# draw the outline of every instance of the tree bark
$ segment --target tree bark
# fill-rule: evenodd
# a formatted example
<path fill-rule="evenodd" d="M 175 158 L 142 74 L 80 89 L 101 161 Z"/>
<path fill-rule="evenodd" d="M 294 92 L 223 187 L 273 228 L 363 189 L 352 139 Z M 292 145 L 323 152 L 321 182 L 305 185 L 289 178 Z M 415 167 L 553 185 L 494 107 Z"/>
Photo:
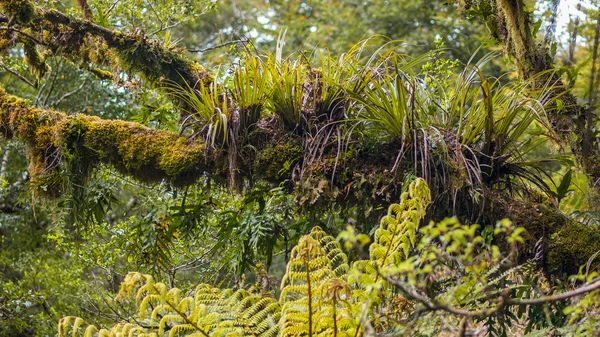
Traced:
<path fill-rule="evenodd" d="M 77 0 L 77 3 L 86 20 L 92 20 L 93 16 L 91 9 L 87 1 L 88 0 Z"/>
<path fill-rule="evenodd" d="M 518 72 L 522 80 L 530 81 L 532 90 L 546 90 L 551 95 L 560 99 L 563 103 L 561 108 L 556 104 L 546 111 L 549 120 L 562 143 L 568 145 L 594 187 L 600 179 L 600 150 L 597 137 L 591 136 L 589 130 L 593 130 L 595 123 L 595 117 L 588 113 L 588 108 L 580 104 L 570 91 L 565 91 L 565 86 L 558 74 L 554 70 L 554 63 L 545 45 L 537 43 L 531 27 L 531 14 L 526 10 L 523 0 L 484 0 L 480 1 L 466 0 L 467 8 L 477 7 L 492 36 L 499 41 L 504 44 L 506 52 L 514 57 Z"/>

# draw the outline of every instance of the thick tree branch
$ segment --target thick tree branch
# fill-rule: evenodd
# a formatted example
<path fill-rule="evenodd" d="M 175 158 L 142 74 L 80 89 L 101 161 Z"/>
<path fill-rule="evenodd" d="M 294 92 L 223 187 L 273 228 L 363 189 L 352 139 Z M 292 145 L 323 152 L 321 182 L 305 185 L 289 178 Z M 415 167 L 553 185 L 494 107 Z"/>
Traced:
<path fill-rule="evenodd" d="M 432 189 L 440 191 L 436 214 L 438 218 L 448 216 L 452 209 L 449 203 L 473 205 L 472 198 L 465 193 L 461 198 L 447 193 L 448 177 L 431 175 L 433 171 L 449 172 L 443 160 L 427 159 L 430 154 L 416 151 L 414 157 L 404 157 L 397 166 L 399 143 L 379 144 L 375 151 L 359 141 L 346 151 L 332 145 L 339 144 L 334 128 L 339 125 L 322 125 L 318 135 L 287 131 L 271 119 L 259 120 L 245 137 L 243 148 L 222 144 L 214 148 L 208 146 L 201 131 L 192 140 L 173 133 L 151 129 L 135 123 L 115 120 L 109 121 L 85 115 L 70 116 L 56 111 L 32 108 L 19 99 L 0 90 L 0 136 L 10 139 L 20 139 L 26 143 L 32 181 L 42 184 L 50 184 L 61 176 L 86 178 L 95 167 L 104 164 L 112 165 L 120 171 L 141 181 L 153 182 L 167 180 L 179 186 L 191 184 L 204 173 L 227 180 L 237 173 L 241 179 L 252 181 L 259 179 L 279 184 L 285 182 L 298 193 L 301 205 L 331 205 L 332 200 L 371 210 L 397 199 L 402 183 L 394 173 L 416 167 L 414 173 L 430 177 Z M 109 66 L 136 74 L 159 86 L 167 82 L 193 87 L 200 81 L 213 80 L 201 66 L 178 53 L 146 38 L 141 32 L 126 34 L 57 12 L 38 7 L 28 0 L 0 0 L 1 9 L 5 16 L 0 16 L 0 21 L 39 40 L 49 53 L 63 56 L 85 68 L 95 65 Z M 507 216 L 530 229 L 535 243 L 541 236 L 549 237 L 555 233 L 561 234 L 553 244 L 548 244 L 549 254 L 555 251 L 556 272 L 565 272 L 564 267 L 576 267 L 591 256 L 584 251 L 572 258 L 572 241 L 590 242 L 588 249 L 599 250 L 598 232 L 572 225 L 563 217 L 554 216 L 554 211 L 536 213 L 530 204 L 523 206 L 523 215 L 511 209 L 516 202 L 485 202 L 496 206 L 488 212 L 488 224 Z M 570 141 L 573 130 L 580 136 L 576 110 L 549 115 L 560 134 Z M 523 41 L 519 54 L 530 61 L 536 51 L 526 34 L 505 41 Z M 498 17 L 510 12 L 518 17 L 510 24 L 521 28 L 528 24 L 526 16 L 517 16 L 523 6 L 504 9 L 496 8 Z M 496 31 L 499 37 L 507 36 L 506 19 L 499 18 Z M 428 161 L 432 166 L 422 165 L 422 173 L 414 163 Z M 575 152 L 582 153 L 576 140 L 571 142 Z M 567 102 L 564 94 L 565 110 L 577 104 Z M 562 256 L 569 256 L 569 264 L 565 265 Z M 53 184 L 59 194 L 61 184 Z M 111 74 L 99 73 L 109 79 Z M 596 173 L 600 178 L 600 164 Z"/>
<path fill-rule="evenodd" d="M 547 111 L 547 115 L 561 141 L 569 146 L 577 158 L 579 163 L 594 185 L 600 180 L 600 149 L 597 137 L 591 137 L 588 131 L 593 127 L 595 122 L 587 113 L 587 108 L 579 103 L 570 91 L 565 92 L 565 86 L 559 76 L 554 70 L 554 63 L 545 46 L 537 42 L 531 27 L 531 14 L 526 9 L 523 0 L 465 0 L 467 8 L 476 8 L 485 22 L 492 36 L 504 44 L 506 52 L 514 56 L 517 69 L 521 77 L 526 80 L 532 79 L 532 90 L 545 90 L 550 95 L 557 97 L 563 102 L 562 107 L 555 106 Z"/>
<path fill-rule="evenodd" d="M 26 144 L 32 182 L 36 185 L 45 185 L 51 196 L 65 192 L 60 179 L 79 179 L 77 185 L 84 186 L 86 177 L 95 169 L 104 164 L 113 166 L 122 173 L 143 182 L 169 181 L 178 186 L 190 185 L 205 174 L 225 182 L 229 178 L 228 147 L 210 148 L 201 136 L 192 140 L 171 132 L 151 129 L 136 123 L 118 120 L 103 120 L 97 117 L 80 114 L 70 115 L 55 111 L 30 107 L 26 102 L 0 89 L 0 137 L 22 141 Z M 325 152 L 320 160 L 311 164 L 303 161 L 303 145 L 302 141 L 280 129 L 265 129 L 259 128 L 248 138 L 248 146 L 254 151 L 241 157 L 238 167 L 242 178 L 249 180 L 261 179 L 293 187 L 303 205 L 316 207 L 329 205 L 333 202 L 361 207 L 375 208 L 397 199 L 401 190 L 401 181 L 387 171 L 394 165 L 396 148 L 383 144 L 375 156 L 358 143 L 352 158 L 341 159 L 337 169 L 340 174 L 333 175 L 337 150 L 333 148 Z M 574 222 L 548 208 L 513 199 L 508 200 L 500 194 L 486 192 L 486 205 L 484 223 L 493 223 L 498 219 L 507 217 L 526 228 L 531 236 L 527 241 L 534 243 L 541 235 L 546 238 L 545 253 L 548 271 L 557 274 L 576 272 L 579 265 L 585 264 L 589 256 L 600 249 L 600 231 Z M 438 199 L 444 191 L 434 190 L 438 200 L 432 210 L 436 218 L 451 216 L 452 208 Z M 297 171 L 307 172 L 304 178 L 297 177 Z M 298 169 L 284 170 L 286 163 Z M 405 159 L 403 166 L 411 166 L 410 159 Z M 524 251 L 522 256 L 530 256 L 531 252 Z M 377 193 L 385 188 L 385 194 Z M 468 214 L 456 214 L 464 218 Z M 467 200 L 453 200 L 458 203 Z"/>
<path fill-rule="evenodd" d="M 102 163 L 112 165 L 125 174 L 132 176 L 141 181 L 159 181 L 165 178 L 177 185 L 189 184 L 197 179 L 206 171 L 213 171 L 212 162 L 207 160 L 205 143 L 200 140 L 191 141 L 174 133 L 150 129 L 139 124 L 117 120 L 103 120 L 97 117 L 80 114 L 76 115 L 69 115 L 51 110 L 31 108 L 22 100 L 5 92 L 0 89 L 0 134 L 9 140 L 15 138 L 22 140 L 28 145 L 27 153 L 30 164 L 30 171 L 33 178 L 42 178 L 50 176 L 57 171 L 61 163 L 66 165 L 70 170 L 77 170 L 71 174 L 86 174 Z"/>
<path fill-rule="evenodd" d="M 176 83 L 184 87 L 194 87 L 201 81 L 212 81 L 211 77 L 201 65 L 184 57 L 180 51 L 175 51 L 164 47 L 158 42 L 150 40 L 140 31 L 127 34 L 100 26 L 88 21 L 75 18 L 54 10 L 47 10 L 37 6 L 27 0 L 0 0 L 1 11 L 4 15 L 0 18 L 0 22 L 10 22 L 13 30 L 17 30 L 34 38 L 36 44 L 45 46 L 55 55 L 61 55 L 78 64 L 83 64 L 85 68 L 90 68 L 89 63 L 99 66 L 110 65 L 116 69 L 121 69 L 140 76 L 155 85 L 165 84 L 165 82 Z M 38 33 L 40 37 L 33 37 L 32 32 Z"/>

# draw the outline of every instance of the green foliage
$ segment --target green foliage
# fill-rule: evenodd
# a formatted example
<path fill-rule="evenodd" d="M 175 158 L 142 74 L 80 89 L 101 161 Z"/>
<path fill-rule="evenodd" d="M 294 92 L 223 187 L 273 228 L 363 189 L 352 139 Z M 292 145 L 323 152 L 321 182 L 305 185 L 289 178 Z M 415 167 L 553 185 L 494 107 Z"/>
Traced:
<path fill-rule="evenodd" d="M 177 336 L 181 334 L 188 336 L 205 336 L 212 335 L 245 336 L 249 335 L 262 336 L 274 336 L 277 331 L 277 322 L 279 318 L 279 304 L 273 297 L 256 295 L 244 290 L 222 290 L 203 284 L 197 285 L 193 297 L 185 297 L 179 289 L 175 288 L 170 289 L 164 283 L 156 283 L 150 275 L 144 275 L 137 273 L 129 273 L 123 282 L 119 294 L 115 300 L 119 301 L 127 297 L 133 296 L 139 308 L 138 314 L 139 320 L 137 324 L 117 324 L 109 330 L 101 329 L 99 330 L 92 325 L 87 325 L 83 336 L 99 336 L 121 334 L 127 334 L 135 336 Z M 59 336 L 65 336 L 70 329 L 76 335 L 85 322 L 79 318 L 68 316 L 61 319 L 59 326 Z"/>
<path fill-rule="evenodd" d="M 306 334 L 352 336 L 362 329 L 358 316 L 365 302 L 362 294 L 367 292 L 381 305 L 384 297 L 390 295 L 389 290 L 384 293 L 371 290 L 380 286 L 383 282 L 365 281 L 357 287 L 352 286 L 350 275 L 362 272 L 355 268 L 350 273 L 348 261 L 338 242 L 323 232 L 318 226 L 308 235 L 303 236 L 292 251 L 282 283 L 279 302 L 267 295 L 256 295 L 250 290 L 221 290 L 205 285 L 197 286 L 191 297 L 182 297 L 182 291 L 154 281 L 151 276 L 131 272 L 125 279 L 115 300 L 120 301 L 133 296 L 139 309 L 135 323 L 118 323 L 109 330 L 100 330 L 75 317 L 67 316 L 59 322 L 59 337 L 71 331 L 77 336 L 84 323 L 86 328 L 81 330 L 85 336 L 102 336 L 109 333 L 131 333 L 135 336 L 146 336 L 154 333 L 160 336 L 175 336 L 181 332 L 193 336 L 218 336 L 224 333 L 235 335 L 293 336 Z M 405 250 L 402 246 L 406 238 L 413 237 L 430 199 L 429 189 L 423 179 L 416 179 L 401 198 L 401 204 L 390 206 L 390 215 L 381 220 L 382 231 L 377 235 L 378 248 L 387 251 L 388 255 L 373 254 L 367 264 L 387 269 L 393 265 L 392 258 L 400 259 L 400 252 Z M 392 302 L 386 310 L 394 312 L 397 302 Z M 378 317 L 376 322 L 384 322 L 386 318 Z M 368 307 L 379 306 L 369 302 Z"/>
<path fill-rule="evenodd" d="M 538 287 L 541 277 L 531 263 L 520 265 L 514 264 L 519 244 L 524 242 L 525 229 L 514 227 L 509 220 L 501 220 L 486 236 L 478 235 L 478 225 L 462 225 L 454 218 L 433 222 L 417 231 L 431 198 L 428 186 L 422 179 L 415 179 L 403 194 L 399 204 L 391 205 L 375 234 L 374 242 L 370 247 L 370 258 L 350 264 L 339 243 L 318 227 L 302 237 L 292 251 L 281 285 L 279 301 L 264 291 L 259 295 L 256 285 L 248 290 L 219 289 L 206 285 L 198 286 L 186 296 L 180 289 L 155 282 L 153 276 L 136 273 L 128 273 L 115 300 L 121 302 L 131 298 L 135 300 L 138 313 L 130 322 L 121 322 L 108 329 L 98 329 L 79 318 L 68 316 L 59 322 L 59 337 L 71 332 L 76 336 L 82 334 L 89 337 L 128 332 L 131 336 L 218 336 L 223 335 L 295 336 L 302 335 L 353 336 L 371 331 L 390 331 L 407 334 L 416 331 L 438 333 L 449 324 L 465 330 L 468 323 L 486 326 L 492 336 L 508 336 L 511 323 L 519 316 L 528 320 L 527 332 L 553 324 L 565 324 L 564 315 L 570 315 L 572 321 L 597 305 L 595 295 L 598 287 L 576 305 L 568 308 L 552 299 L 543 313 L 526 303 L 532 295 L 546 296 Z M 582 276 L 590 285 L 598 282 L 595 273 Z M 502 242 L 508 254 L 502 254 L 500 246 L 490 244 L 492 240 Z M 353 241 L 353 229 L 349 230 L 340 236 Z M 517 305 L 517 312 L 510 309 Z"/>
<path fill-rule="evenodd" d="M 543 239 L 546 263 L 556 269 L 566 269 L 595 253 L 598 218 L 591 189 L 574 163 L 559 168 L 551 153 L 558 151 L 550 142 L 559 126 L 546 123 L 545 113 L 570 109 L 571 102 L 547 98 L 556 89 L 551 82 L 535 93 L 509 76 L 492 77 L 501 71 L 490 53 L 473 65 L 471 56 L 485 31 L 479 23 L 459 21 L 462 5 L 445 1 L 322 1 L 216 2 L 210 1 L 154 2 L 143 0 L 89 0 L 93 23 L 130 33 L 116 34 L 117 49 L 78 33 L 90 25 L 75 20 L 83 14 L 68 2 L 6 1 L 8 28 L 24 30 L 0 32 L 3 72 L 0 79 L 8 91 L 30 99 L 32 106 L 46 109 L 38 119 L 16 101 L 16 112 L 2 115 L 28 136 L 31 180 L 28 176 L 21 143 L 3 145 L 0 177 L 0 335 L 56 335 L 55 321 L 67 311 L 83 318 L 65 317 L 59 327 L 60 335 L 138 335 L 162 332 L 166 335 L 350 335 L 373 334 L 466 335 L 484 330 L 493 335 L 513 335 L 524 327 L 525 333 L 553 325 L 559 333 L 593 334 L 598 292 L 570 300 L 537 305 L 498 305 L 504 301 L 545 297 L 560 290 L 531 264 L 515 265 L 515 247 L 526 235 L 505 221 L 484 229 L 452 219 L 418 228 L 430 195 L 409 190 L 368 237 L 370 223 L 353 224 L 360 207 L 334 205 L 317 214 L 298 213 L 297 201 L 286 186 L 263 186 L 262 175 L 278 182 L 291 176 L 290 185 L 302 185 L 301 206 L 314 203 L 320 194 L 333 193 L 368 205 L 364 213 L 376 214 L 381 199 L 390 200 L 387 177 L 399 183 L 396 174 L 419 175 L 432 182 L 436 204 L 445 198 L 457 204 L 430 212 L 434 216 L 475 211 L 459 197 L 465 187 L 478 205 L 489 205 L 499 189 L 544 206 L 550 201 L 577 220 Z M 195 179 L 225 166 L 250 178 L 241 197 L 215 186 L 218 179 Z M 49 32 L 31 21 L 40 7 L 67 12 L 66 18 L 79 24 L 53 26 L 61 39 L 46 40 Z M 147 128 L 134 137 L 126 132 L 133 124 L 102 121 L 95 131 L 82 112 L 108 118 L 130 119 L 135 110 L 135 121 L 184 136 L 162 138 L 161 133 Z M 26 184 L 50 192 L 57 185 L 66 195 L 55 204 L 41 204 L 25 191 Z M 570 85 L 577 93 L 590 58 L 584 57 L 567 70 Z M 367 168 L 336 187 L 335 183 L 352 175 L 338 161 L 353 169 L 352 156 L 368 153 Z M 201 51 L 189 57 L 207 65 L 235 61 L 210 77 L 206 70 L 182 56 L 185 49 Z M 353 42 L 378 32 L 407 42 L 385 45 Z M 288 261 L 278 300 L 268 292 L 274 282 L 262 265 L 277 278 Z M 118 302 L 106 302 L 128 269 L 154 275 L 128 274 Z M 467 14 L 489 15 L 488 1 L 471 1 Z M 46 123 L 55 119 L 50 107 L 66 112 L 69 117 L 54 129 Z M 113 171 L 113 165 L 122 174 L 132 174 L 149 185 L 135 187 Z M 597 274 L 582 270 L 576 282 L 594 284 Z M 283 41 L 274 37 L 287 28 L 286 50 L 299 53 L 283 58 Z M 594 21 L 583 26 L 584 41 L 593 41 Z M 211 80 L 194 83 L 180 75 L 189 71 Z M 544 231 L 555 226 L 553 218 L 532 221 Z M 417 53 L 447 46 L 413 59 L 402 54 L 403 49 Z M 348 257 L 331 235 L 351 223 L 340 235 Z M 277 136 L 277 142 L 260 151 L 263 138 Z M 385 165 L 398 149 L 398 157 L 391 173 Z M 92 175 L 90 164 L 99 157 L 106 159 Z M 196 146 L 183 137 L 206 140 L 210 146 Z M 166 96 L 147 85 L 158 84 L 167 85 Z M 548 199 L 529 187 L 532 183 L 546 192 Z M 277 44 L 276 53 L 262 56 L 257 50 L 271 50 Z M 255 172 L 245 172 L 247 162 L 256 164 Z M 33 45 L 38 38 L 56 46 Z M 296 176 L 316 178 L 298 183 Z M 172 183 L 191 186 L 174 190 Z M 32 23 L 36 28 L 25 28 L 18 23 Z M 247 289 L 246 283 L 256 281 L 259 285 Z M 571 327 L 562 328 L 568 315 Z M 114 73 L 93 66 L 111 67 Z"/>

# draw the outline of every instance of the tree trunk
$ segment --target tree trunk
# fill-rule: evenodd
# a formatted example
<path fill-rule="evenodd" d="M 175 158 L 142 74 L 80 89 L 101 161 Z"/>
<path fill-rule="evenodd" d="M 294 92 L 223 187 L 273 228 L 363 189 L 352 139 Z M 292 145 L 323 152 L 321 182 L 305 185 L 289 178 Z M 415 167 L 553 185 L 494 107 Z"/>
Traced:
<path fill-rule="evenodd" d="M 477 7 L 492 36 L 504 44 L 506 52 L 513 56 L 521 79 L 530 81 L 533 90 L 549 90 L 550 94 L 562 101 L 561 108 L 556 104 L 546 111 L 549 120 L 553 126 L 554 130 L 564 144 L 568 145 L 593 186 L 600 178 L 600 151 L 597 138 L 589 133 L 595 127 L 595 118 L 586 107 L 578 103 L 576 98 L 566 88 L 560 77 L 554 70 L 553 60 L 545 46 L 537 43 L 531 27 L 531 15 L 526 10 L 523 0 L 484 0 L 480 1 L 466 0 L 467 8 Z"/>

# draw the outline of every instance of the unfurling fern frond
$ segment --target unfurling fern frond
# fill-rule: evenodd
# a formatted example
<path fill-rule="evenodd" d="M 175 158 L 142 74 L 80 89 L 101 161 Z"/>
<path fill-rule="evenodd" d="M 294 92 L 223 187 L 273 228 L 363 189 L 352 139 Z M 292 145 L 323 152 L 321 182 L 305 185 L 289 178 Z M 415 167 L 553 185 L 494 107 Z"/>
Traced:
<path fill-rule="evenodd" d="M 392 204 L 388 209 L 388 214 L 381 219 L 380 225 L 375 232 L 374 242 L 370 247 L 370 260 L 355 262 L 354 267 L 355 272 L 350 276 L 350 282 L 357 285 L 363 289 L 369 286 L 380 287 L 382 281 L 378 274 L 389 266 L 399 265 L 408 255 L 411 248 L 415 243 L 420 220 L 425 216 L 427 207 L 431 202 L 430 191 L 426 182 L 422 179 L 418 178 L 410 184 L 407 192 L 402 193 L 399 204 Z"/>
<path fill-rule="evenodd" d="M 430 191 L 426 183 L 423 179 L 417 179 L 411 183 L 407 192 L 402 193 L 400 203 L 390 205 L 388 209 L 388 214 L 381 219 L 380 225 L 375 234 L 374 242 L 370 247 L 370 259 L 380 268 L 387 265 L 394 264 L 398 264 L 402 259 L 407 257 L 410 249 L 416 242 L 416 235 L 420 221 L 425 215 L 427 206 L 431 203 Z"/>
<path fill-rule="evenodd" d="M 374 240 L 370 247 L 370 259 L 355 262 L 348 279 L 353 288 L 352 296 L 356 303 L 360 303 L 370 317 L 378 317 L 370 322 L 377 328 L 385 329 L 388 324 L 386 315 L 376 315 L 374 310 L 382 305 L 386 306 L 388 311 L 397 315 L 403 313 L 407 303 L 406 299 L 397 293 L 392 293 L 388 284 L 380 275 L 397 267 L 408 257 L 410 249 L 414 246 L 420 221 L 425 215 L 427 207 L 431 202 L 430 190 L 423 179 L 418 178 L 410 184 L 407 192 L 402 193 L 399 204 L 392 204 L 388 209 L 388 214 L 381 219 L 380 226 L 376 229 Z"/>

